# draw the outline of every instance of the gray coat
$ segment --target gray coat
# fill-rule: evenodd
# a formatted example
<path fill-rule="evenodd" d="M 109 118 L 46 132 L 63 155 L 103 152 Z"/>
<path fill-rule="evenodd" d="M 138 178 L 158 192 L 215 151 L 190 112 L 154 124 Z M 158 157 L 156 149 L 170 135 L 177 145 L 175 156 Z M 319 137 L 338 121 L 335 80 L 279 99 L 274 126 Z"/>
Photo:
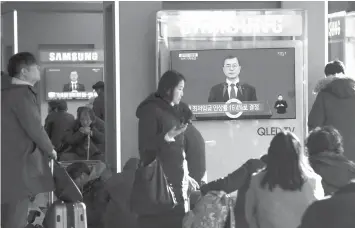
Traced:
<path fill-rule="evenodd" d="M 52 152 L 53 148 L 52 144 L 45 131 L 41 123 L 41 116 L 36 101 L 36 92 L 32 86 L 24 85 L 15 85 L 11 84 L 11 79 L 6 76 L 2 76 L 1 103 L 1 203 L 12 202 L 28 196 L 33 196 L 39 193 L 52 191 L 54 188 L 54 184 L 48 163 L 49 163 L 48 155 Z"/>

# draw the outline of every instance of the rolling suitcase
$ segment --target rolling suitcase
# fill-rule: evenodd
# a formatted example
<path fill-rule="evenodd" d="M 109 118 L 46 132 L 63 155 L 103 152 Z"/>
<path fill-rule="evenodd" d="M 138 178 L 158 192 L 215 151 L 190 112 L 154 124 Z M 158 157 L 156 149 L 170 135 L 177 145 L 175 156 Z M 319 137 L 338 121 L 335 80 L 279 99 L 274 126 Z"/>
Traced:
<path fill-rule="evenodd" d="M 50 205 L 46 213 L 45 218 L 43 222 L 43 227 L 46 228 L 87 228 L 87 221 L 86 208 L 84 203 L 80 202 L 73 202 L 75 203 L 68 202 L 64 202 L 60 200 L 54 202 L 54 195 L 52 191 L 49 195 L 49 203 Z M 54 161 L 52 159 L 51 164 L 51 169 L 53 174 Z"/>

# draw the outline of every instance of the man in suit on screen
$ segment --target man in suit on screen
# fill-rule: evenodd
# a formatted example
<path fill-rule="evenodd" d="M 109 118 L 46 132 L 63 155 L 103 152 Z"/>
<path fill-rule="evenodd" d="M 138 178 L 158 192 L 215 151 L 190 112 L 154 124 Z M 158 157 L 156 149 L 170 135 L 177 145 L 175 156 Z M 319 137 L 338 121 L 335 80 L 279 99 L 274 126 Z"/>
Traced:
<path fill-rule="evenodd" d="M 231 99 L 235 98 L 241 101 L 257 101 L 256 91 L 254 87 L 246 83 L 240 83 L 239 76 L 241 68 L 238 58 L 234 56 L 230 56 L 225 58 L 223 64 L 223 71 L 226 77 L 226 81 L 216 85 L 211 88 L 209 95 L 208 102 L 226 102 Z"/>
<path fill-rule="evenodd" d="M 77 72 L 76 71 L 72 71 L 70 74 L 70 82 L 64 85 L 63 90 L 63 92 L 85 92 L 85 87 L 84 85 L 79 83 L 78 81 L 78 77 L 79 77 Z"/>

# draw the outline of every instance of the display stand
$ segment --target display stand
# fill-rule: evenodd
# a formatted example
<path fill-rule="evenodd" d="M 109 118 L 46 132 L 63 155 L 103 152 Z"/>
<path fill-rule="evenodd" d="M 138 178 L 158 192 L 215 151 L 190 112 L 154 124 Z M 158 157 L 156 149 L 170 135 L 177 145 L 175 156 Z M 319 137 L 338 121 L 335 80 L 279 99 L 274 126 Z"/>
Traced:
<path fill-rule="evenodd" d="M 156 63 L 157 81 L 165 71 L 172 69 L 181 72 L 187 79 L 185 87 L 183 101 L 189 104 L 197 119 L 193 123 L 201 132 L 206 141 L 206 158 L 208 177 L 208 181 L 225 176 L 236 169 L 250 158 L 257 158 L 266 153 L 272 137 L 282 130 L 288 130 L 295 133 L 303 143 L 307 130 L 306 125 L 308 101 L 307 74 L 307 50 L 306 15 L 304 10 L 217 10 L 215 11 L 160 11 L 157 15 L 157 40 L 156 51 L 157 59 Z M 238 97 L 233 99 L 211 102 L 212 87 L 217 83 L 226 81 L 226 77 L 223 72 L 225 67 L 240 68 Z M 283 114 L 277 113 L 275 106 L 279 93 L 285 98 L 288 104 L 287 112 Z M 234 66 L 225 65 L 225 59 L 230 55 L 238 60 L 238 64 Z M 223 94 L 228 92 L 226 84 Z"/>

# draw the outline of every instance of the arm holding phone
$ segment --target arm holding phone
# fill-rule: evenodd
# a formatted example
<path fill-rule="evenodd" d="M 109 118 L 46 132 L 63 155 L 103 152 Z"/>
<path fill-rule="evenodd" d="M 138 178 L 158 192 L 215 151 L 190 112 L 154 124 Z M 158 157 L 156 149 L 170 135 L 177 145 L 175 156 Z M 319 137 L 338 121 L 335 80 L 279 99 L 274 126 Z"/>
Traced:
<path fill-rule="evenodd" d="M 165 136 L 165 138 L 164 136 L 165 141 L 169 142 L 173 142 L 175 141 L 175 137 L 186 131 L 186 130 L 188 123 L 184 123 L 177 127 L 172 128 Z"/>

